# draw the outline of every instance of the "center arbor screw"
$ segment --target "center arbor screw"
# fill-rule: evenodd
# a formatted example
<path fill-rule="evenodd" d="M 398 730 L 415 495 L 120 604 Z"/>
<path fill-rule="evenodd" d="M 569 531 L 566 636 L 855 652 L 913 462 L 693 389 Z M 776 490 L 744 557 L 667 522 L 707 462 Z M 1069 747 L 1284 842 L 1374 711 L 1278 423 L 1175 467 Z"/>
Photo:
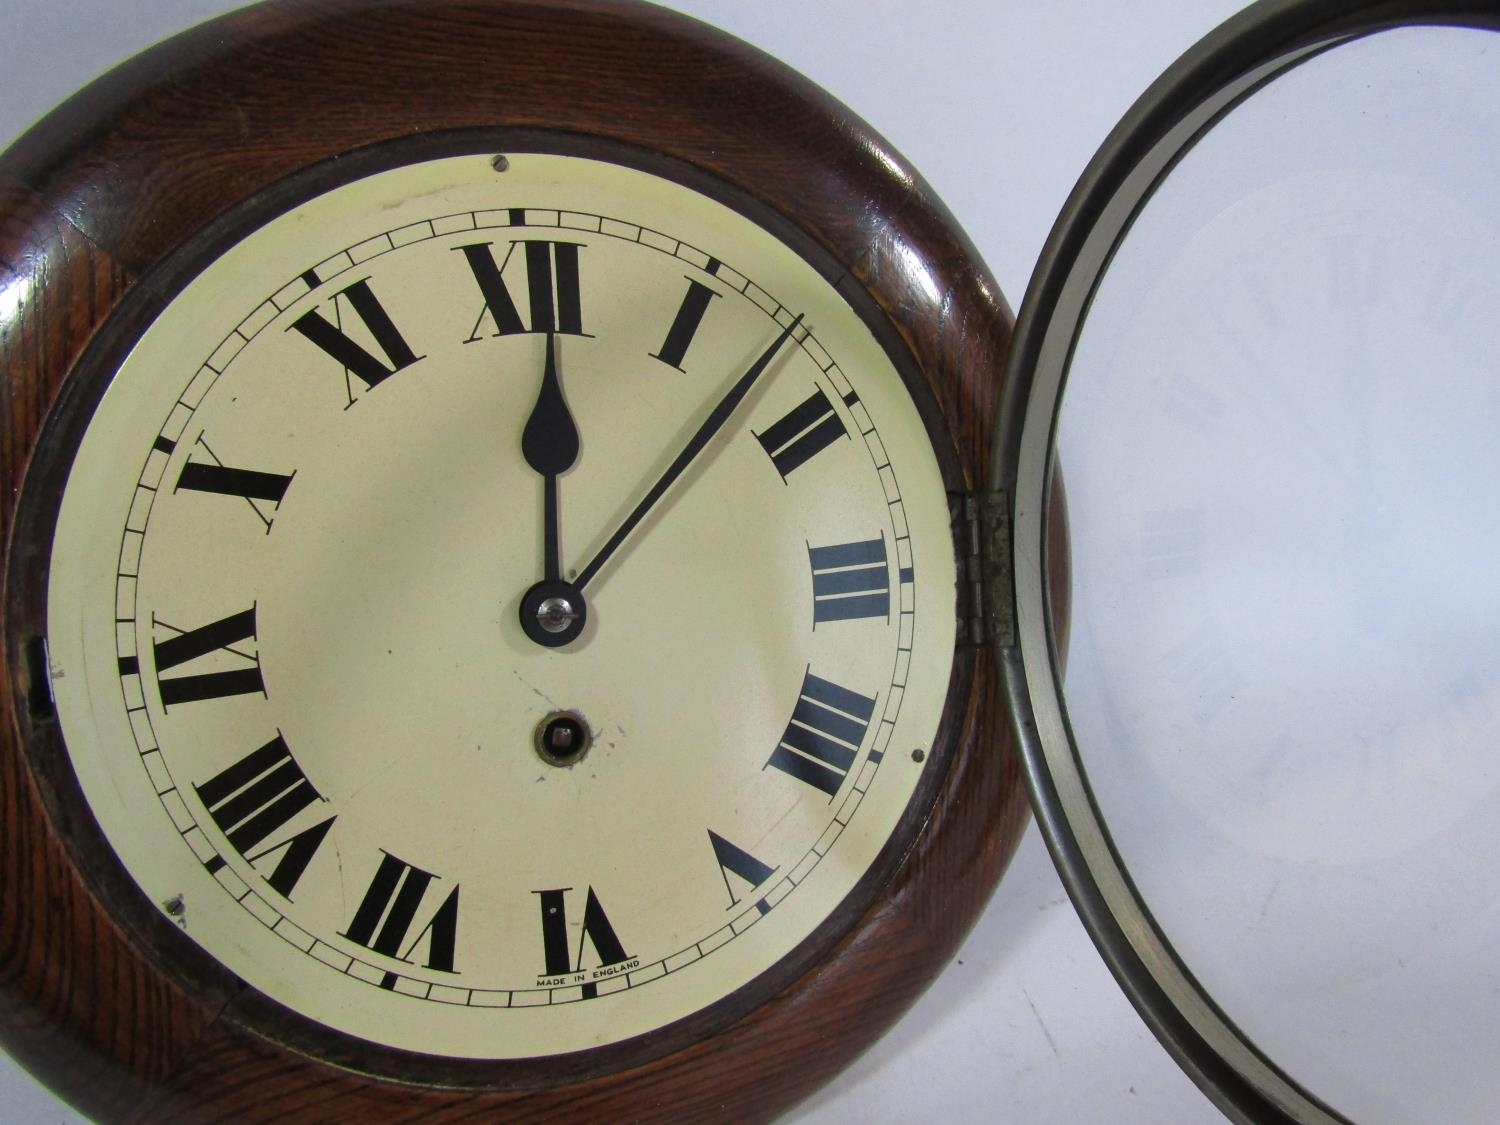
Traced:
<path fill-rule="evenodd" d="M 577 640 L 583 633 L 587 620 L 587 604 L 581 591 L 569 582 L 559 580 L 539 582 L 523 595 L 519 608 L 520 624 L 527 637 L 539 645 L 549 648 L 561 648 Z"/>

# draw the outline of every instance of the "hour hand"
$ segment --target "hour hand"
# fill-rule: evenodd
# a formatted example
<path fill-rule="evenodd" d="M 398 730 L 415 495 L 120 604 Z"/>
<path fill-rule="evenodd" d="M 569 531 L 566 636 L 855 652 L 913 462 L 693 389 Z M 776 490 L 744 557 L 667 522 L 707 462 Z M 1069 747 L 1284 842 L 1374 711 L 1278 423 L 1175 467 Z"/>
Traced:
<path fill-rule="evenodd" d="M 544 581 L 555 582 L 561 578 L 558 488 L 558 477 L 577 463 L 581 442 L 577 427 L 563 395 L 557 368 L 556 336 L 548 332 L 544 367 L 538 399 L 522 433 L 522 451 L 528 465 L 545 479 L 544 513 Z"/>
<path fill-rule="evenodd" d="M 544 577 L 523 595 L 520 606 L 520 620 L 524 632 L 533 641 L 547 648 L 559 648 L 579 638 L 586 623 L 586 608 L 579 590 L 561 579 L 558 478 L 576 463 L 581 444 L 578 429 L 563 397 L 557 366 L 555 334 L 547 333 L 546 354 L 538 399 L 522 433 L 522 451 L 527 464 L 544 479 Z"/>

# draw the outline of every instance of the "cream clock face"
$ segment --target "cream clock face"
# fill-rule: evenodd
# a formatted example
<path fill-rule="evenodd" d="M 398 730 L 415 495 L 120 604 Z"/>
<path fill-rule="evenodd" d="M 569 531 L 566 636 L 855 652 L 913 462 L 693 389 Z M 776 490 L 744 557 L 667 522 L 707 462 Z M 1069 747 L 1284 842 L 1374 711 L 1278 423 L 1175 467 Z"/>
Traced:
<path fill-rule="evenodd" d="M 579 157 L 520 152 L 447 157 L 374 173 L 295 206 L 246 235 L 183 287 L 124 357 L 82 440 L 66 487 L 53 545 L 47 612 L 51 681 L 73 768 L 107 841 L 146 896 L 227 969 L 280 1003 L 332 1029 L 403 1050 L 472 1058 L 527 1058 L 613 1044 L 686 1018 L 761 978 L 824 924 L 883 855 L 929 773 L 953 662 L 955 565 L 943 481 L 925 427 L 898 373 L 859 316 L 809 264 L 756 224 L 708 197 L 642 171 Z M 749 387 L 659 497 L 648 497 L 729 395 Z M 527 600 L 547 582 L 573 597 Z"/>

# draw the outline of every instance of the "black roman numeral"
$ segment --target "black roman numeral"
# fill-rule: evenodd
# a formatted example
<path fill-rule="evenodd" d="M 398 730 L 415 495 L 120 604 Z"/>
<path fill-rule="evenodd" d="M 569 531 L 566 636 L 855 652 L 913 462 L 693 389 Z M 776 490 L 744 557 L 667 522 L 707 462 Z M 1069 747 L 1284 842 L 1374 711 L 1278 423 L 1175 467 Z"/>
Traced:
<path fill-rule="evenodd" d="M 576 961 L 571 956 L 566 908 L 566 888 L 533 892 L 540 900 L 546 975 L 553 976 L 568 974 L 582 968 L 584 940 L 591 942 L 602 968 L 623 962 L 629 958 L 592 887 L 587 894 Z M 585 985 L 586 993 L 597 986 Z"/>
<path fill-rule="evenodd" d="M 229 496 L 238 496 L 250 500 L 263 500 L 278 506 L 293 476 L 234 468 L 220 464 L 211 464 L 189 461 L 180 473 L 176 488 Z"/>
<path fill-rule="evenodd" d="M 269 532 L 273 518 L 261 507 L 268 504 L 273 511 L 278 508 L 295 474 L 286 475 L 227 466 L 218 458 L 200 434 L 196 443 L 211 458 L 211 462 L 187 461 L 179 475 L 174 491 L 186 490 L 245 499 Z"/>
<path fill-rule="evenodd" d="M 479 341 L 487 321 L 494 324 L 493 337 L 532 332 L 583 335 L 578 244 L 540 240 L 512 240 L 503 262 L 496 261 L 492 242 L 457 247 L 464 255 L 486 302 L 466 343 Z M 523 317 L 504 277 L 518 258 L 525 263 L 527 317 Z"/>
<path fill-rule="evenodd" d="M 205 783 L 193 787 L 212 818 L 234 848 L 252 864 L 276 851 L 282 853 L 267 882 L 288 900 L 336 818 L 332 816 L 253 855 L 252 850 L 285 827 L 306 808 L 323 799 L 303 773 L 280 734 L 275 739 L 236 762 Z M 212 872 L 224 864 L 217 856 L 207 864 Z"/>
<path fill-rule="evenodd" d="M 153 616 L 153 625 L 171 630 L 175 635 L 153 645 L 159 692 L 165 708 L 184 703 L 265 691 L 257 653 L 243 652 L 233 647 L 243 641 L 256 639 L 255 609 L 246 610 L 190 631 L 178 630 Z M 249 663 L 251 667 L 238 667 L 163 677 L 162 672 L 211 656 L 218 656 L 212 663 Z"/>
<path fill-rule="evenodd" d="M 813 586 L 815 623 L 870 618 L 888 618 L 890 609 L 888 560 L 883 536 L 870 540 L 809 549 Z"/>
<path fill-rule="evenodd" d="M 848 437 L 845 426 L 821 389 L 817 388 L 809 397 L 774 424 L 756 436 L 784 480 L 794 471 L 839 439 Z M 850 407 L 859 399 L 852 391 L 844 400 Z"/>
<path fill-rule="evenodd" d="M 332 300 L 334 320 L 330 322 L 317 308 L 305 314 L 290 326 L 343 366 L 347 377 L 353 376 L 372 389 L 389 377 L 413 365 L 423 358 L 414 353 L 372 291 L 367 278 L 357 282 L 338 293 Z M 340 300 L 347 303 L 380 354 L 376 354 L 344 331 Z M 353 390 L 345 385 L 352 404 Z"/>
<path fill-rule="evenodd" d="M 712 848 L 732 903 L 737 906 L 741 899 L 736 894 L 728 876 L 732 874 L 752 889 L 761 885 L 774 874 L 776 869 L 764 863 L 746 851 L 710 830 L 708 832 Z"/>
<path fill-rule="evenodd" d="M 414 924 L 426 893 L 436 877 L 382 850 L 382 860 L 348 928 L 340 935 L 379 954 L 410 963 L 412 952 L 425 937 L 428 942 L 427 968 L 444 972 L 454 972 L 460 886 L 455 885 L 423 929 L 408 944 L 406 939 Z M 397 980 L 394 974 L 388 974 L 382 986 L 391 989 Z"/>
<path fill-rule="evenodd" d="M 828 794 L 831 798 L 836 794 L 856 759 L 877 701 L 813 675 L 810 671 L 806 675 L 790 722 L 767 764 Z"/>
<path fill-rule="evenodd" d="M 650 353 L 652 357 L 680 371 L 687 352 L 703 320 L 711 301 L 719 296 L 717 292 L 688 277 L 689 288 L 680 305 L 667 335 L 658 352 Z M 714 273 L 718 269 L 719 263 L 711 259 L 707 272 Z"/>

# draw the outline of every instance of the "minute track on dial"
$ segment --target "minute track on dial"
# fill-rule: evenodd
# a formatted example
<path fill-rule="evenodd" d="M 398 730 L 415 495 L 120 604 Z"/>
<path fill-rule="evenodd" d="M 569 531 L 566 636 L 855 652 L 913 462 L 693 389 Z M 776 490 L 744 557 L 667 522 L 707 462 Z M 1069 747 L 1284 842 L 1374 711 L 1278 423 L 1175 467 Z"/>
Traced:
<path fill-rule="evenodd" d="M 216 952 L 222 935 L 247 935 L 241 978 L 362 1039 L 468 1058 L 526 1058 L 634 1037 L 714 1006 L 767 976 L 849 892 L 931 770 L 891 747 L 930 744 L 946 670 L 942 619 L 915 631 L 917 604 L 938 604 L 948 523 L 910 500 L 943 492 L 902 385 L 836 294 L 717 207 L 626 169 L 556 157 L 515 158 L 516 190 L 541 203 L 556 168 L 600 182 L 588 212 L 525 210 L 527 231 L 555 230 L 581 245 L 581 295 L 592 332 L 477 333 L 475 277 L 456 246 L 517 241 L 516 212 L 484 210 L 494 173 L 482 155 L 397 170 L 369 185 L 371 197 L 404 199 L 388 234 L 328 200 L 340 236 L 311 254 L 290 222 L 228 345 L 204 331 L 193 352 L 213 363 L 168 362 L 197 306 L 182 304 L 116 380 L 145 379 L 166 420 L 93 431 L 110 465 L 151 450 L 142 476 L 110 516 L 127 545 L 58 557 L 124 557 L 114 599 L 129 632 L 101 623 L 97 644 L 115 658 L 141 759 L 106 760 L 109 781 L 161 804 L 189 847 L 146 845 L 138 865 L 153 903 L 188 889 L 193 940 Z M 561 585 L 533 608 L 568 625 L 571 567 L 598 554 L 612 532 L 609 626 L 548 648 L 518 628 L 520 593 L 549 575 Z M 842 432 L 785 485 L 757 439 L 817 389 L 838 414 Z M 295 326 L 314 310 L 388 372 L 372 386 Z M 569 972 L 546 975 L 539 894 L 568 886 Z M 591 752 L 537 758 L 535 735 L 572 710 Z M 380 316 L 347 295 L 362 279 L 419 363 L 397 365 Z M 505 278 L 523 315 L 546 307 L 517 249 Z M 620 960 L 597 923 L 579 948 L 577 927 L 604 910 L 627 958 Z M 436 207 L 425 185 L 465 181 L 475 181 Z M 907 580 L 915 551 L 926 561 L 929 591 Z M 252 499 L 276 522 L 272 536 L 242 509 Z M 259 495 L 294 473 L 279 507 Z M 541 833 L 553 841 L 542 855 L 520 843 Z M 745 645 L 683 643 L 713 634 Z M 202 371 L 186 390 L 169 374 Z"/>

